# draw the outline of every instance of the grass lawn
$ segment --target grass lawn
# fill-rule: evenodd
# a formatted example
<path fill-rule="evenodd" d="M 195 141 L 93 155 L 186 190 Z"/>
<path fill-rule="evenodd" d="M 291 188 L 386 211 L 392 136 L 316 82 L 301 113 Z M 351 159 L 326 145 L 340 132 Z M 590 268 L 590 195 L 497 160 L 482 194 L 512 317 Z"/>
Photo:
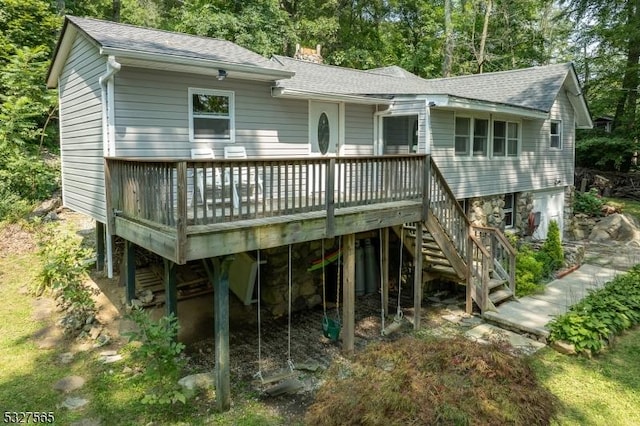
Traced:
<path fill-rule="evenodd" d="M 142 383 L 123 371 L 128 362 L 127 358 L 120 363 L 105 365 L 98 360 L 98 350 L 77 351 L 72 341 L 63 341 L 52 349 L 39 349 L 33 336 L 50 322 L 34 320 L 34 297 L 25 291 L 34 281 L 41 265 L 35 253 L 13 254 L 2 253 L 7 257 L 0 257 L 0 300 L 4 301 L 0 309 L 0 406 L 5 411 L 43 411 L 55 413 L 56 424 L 66 425 L 81 419 L 96 419 L 105 424 L 121 425 L 162 424 L 280 425 L 293 423 L 260 400 L 255 392 L 245 383 L 232 383 L 233 405 L 229 413 L 215 414 L 215 392 L 203 393 L 185 405 L 163 406 L 144 405 L 140 402 L 148 383 Z M 640 425 L 640 328 L 636 327 L 618 338 L 615 345 L 593 359 L 561 355 L 547 348 L 532 359 L 535 376 L 561 401 L 556 422 L 562 425 Z M 67 395 L 86 398 L 90 402 L 79 411 L 69 411 L 58 407 L 66 397 L 51 388 L 56 381 L 68 375 L 79 375 L 86 379 L 86 386 Z M 77 353 L 70 364 L 61 364 L 58 355 L 71 350 Z M 445 417 L 451 419 L 458 415 L 457 408 L 443 404 Z M 449 391 L 447 386 L 435 387 L 444 394 L 433 396 L 433 402 L 443 398 Z M 480 399 L 466 403 L 486 405 L 491 399 Z M 507 405 L 493 401 L 493 409 L 504 409 Z M 354 393 L 352 389 L 345 391 L 344 399 Z M 420 369 L 425 372 L 434 371 L 432 367 Z"/>
<path fill-rule="evenodd" d="M 640 327 L 636 327 L 618 338 L 613 346 L 596 357 L 590 358 L 562 355 L 548 348 L 533 358 L 533 366 L 537 376 L 546 387 L 559 398 L 562 404 L 557 421 L 559 425 L 640 425 Z"/>

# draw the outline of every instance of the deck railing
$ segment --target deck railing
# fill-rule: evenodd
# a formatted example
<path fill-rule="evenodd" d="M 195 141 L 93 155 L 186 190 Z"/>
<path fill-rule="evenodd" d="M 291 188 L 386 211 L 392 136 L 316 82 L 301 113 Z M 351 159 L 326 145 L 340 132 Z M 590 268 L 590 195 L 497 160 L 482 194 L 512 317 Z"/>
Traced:
<path fill-rule="evenodd" d="M 364 157 L 249 159 L 236 160 L 154 159 L 110 158 L 105 159 L 108 202 L 115 213 L 128 218 L 170 227 L 214 224 L 311 212 L 326 211 L 328 217 L 333 215 L 337 209 L 404 200 L 423 200 L 428 162 L 426 155 L 392 155 L 387 156 Z"/>

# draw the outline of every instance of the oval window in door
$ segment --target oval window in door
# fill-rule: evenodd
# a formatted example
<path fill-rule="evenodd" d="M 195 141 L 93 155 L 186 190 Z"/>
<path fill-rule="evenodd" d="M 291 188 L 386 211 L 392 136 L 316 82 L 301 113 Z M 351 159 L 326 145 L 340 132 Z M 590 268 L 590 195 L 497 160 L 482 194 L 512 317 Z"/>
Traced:
<path fill-rule="evenodd" d="M 330 135 L 330 131 L 329 122 L 327 115 L 323 112 L 319 117 L 317 134 L 318 140 L 318 144 L 319 150 L 323 155 L 327 153 L 329 148 Z"/>

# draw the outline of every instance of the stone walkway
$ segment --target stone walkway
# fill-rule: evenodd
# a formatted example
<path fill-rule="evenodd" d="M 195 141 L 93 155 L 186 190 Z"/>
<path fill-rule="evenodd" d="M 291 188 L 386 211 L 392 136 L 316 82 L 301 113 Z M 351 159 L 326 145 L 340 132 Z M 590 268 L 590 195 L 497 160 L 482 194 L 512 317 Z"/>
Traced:
<path fill-rule="evenodd" d="M 640 263 L 640 248 L 633 246 L 613 243 L 606 245 L 589 244 L 585 246 L 585 257 L 584 262 L 577 270 L 547 284 L 543 294 L 528 296 L 499 305 L 496 312 L 488 312 L 484 313 L 484 319 L 503 328 L 534 336 L 544 342 L 550 333 L 546 326 L 554 317 L 567 312 L 570 307 L 585 297 L 592 290 L 598 289 L 611 280 L 618 274 L 626 271 L 636 264 Z"/>

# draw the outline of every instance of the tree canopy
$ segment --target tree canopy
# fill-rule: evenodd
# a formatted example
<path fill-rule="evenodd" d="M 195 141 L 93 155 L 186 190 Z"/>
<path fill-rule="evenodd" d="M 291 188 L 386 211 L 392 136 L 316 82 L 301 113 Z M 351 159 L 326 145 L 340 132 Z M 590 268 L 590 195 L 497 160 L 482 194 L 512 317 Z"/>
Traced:
<path fill-rule="evenodd" d="M 266 56 L 274 54 L 293 55 L 296 44 L 313 47 L 320 44 L 326 63 L 364 69 L 392 65 L 397 65 L 426 78 L 505 70 L 568 61 L 575 63 L 584 84 L 584 91 L 594 116 L 612 116 L 619 136 L 632 139 L 638 136 L 637 118 L 640 48 L 640 0 L 565 0 L 560 3 L 548 0 L 147 0 L 0 0 L 0 159 L 0 171 L 6 175 L 14 164 L 8 158 L 29 158 L 44 146 L 54 150 L 57 145 L 57 95 L 45 88 L 44 78 L 64 15 L 85 16 L 230 40 Z M 0 185 L 0 191 L 30 191 L 18 185 Z"/>

